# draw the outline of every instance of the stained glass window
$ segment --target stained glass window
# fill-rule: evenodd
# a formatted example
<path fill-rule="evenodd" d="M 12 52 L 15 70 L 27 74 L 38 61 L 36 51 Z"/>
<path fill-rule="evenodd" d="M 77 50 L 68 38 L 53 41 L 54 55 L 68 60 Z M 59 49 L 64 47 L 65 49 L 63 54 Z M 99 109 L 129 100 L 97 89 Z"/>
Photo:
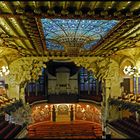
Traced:
<path fill-rule="evenodd" d="M 138 77 L 138 84 L 137 83 L 137 78 L 135 76 L 134 79 L 134 91 L 135 95 L 137 92 L 140 93 L 140 77 Z M 138 88 L 138 92 L 137 90 Z"/>
<path fill-rule="evenodd" d="M 89 50 L 95 45 L 115 26 L 116 26 L 119 21 L 117 20 L 90 20 L 72 19 L 50 19 L 44 18 L 46 19 L 41 19 L 41 21 L 43 28 L 44 33 L 46 41 L 47 47 L 50 50 L 65 50 L 63 49 L 69 46 L 75 47 L 79 46 L 81 50 Z"/>
<path fill-rule="evenodd" d="M 81 92 L 85 91 L 83 92 L 88 92 L 89 89 L 89 92 L 94 92 L 92 91 L 96 92 L 96 80 L 93 76 L 93 73 L 89 71 L 88 72 L 85 68 L 81 68 L 79 73 L 80 73 L 79 77 L 80 75 L 80 90 Z"/>

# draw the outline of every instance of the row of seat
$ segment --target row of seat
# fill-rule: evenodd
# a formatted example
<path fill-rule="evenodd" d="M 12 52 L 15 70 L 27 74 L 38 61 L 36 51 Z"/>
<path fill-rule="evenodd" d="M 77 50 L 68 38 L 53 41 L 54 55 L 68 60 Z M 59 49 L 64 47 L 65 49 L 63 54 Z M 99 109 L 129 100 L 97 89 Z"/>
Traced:
<path fill-rule="evenodd" d="M 126 134 L 132 138 L 140 138 L 140 123 L 139 125 L 136 121 L 135 123 L 130 119 L 132 118 L 122 118 L 124 119 L 119 120 L 121 119 L 117 120 L 113 121 L 108 123 L 113 126 L 120 131 Z"/>
<path fill-rule="evenodd" d="M 4 112 L 1 116 L 0 114 L 0 139 L 12 139 L 22 130 L 25 125 L 21 125 L 13 123 L 9 122 L 11 121 L 6 121 L 5 118 L 5 114 Z"/>
<path fill-rule="evenodd" d="M 9 105 L 15 102 L 15 98 L 11 99 L 10 99 L 7 97 L 3 95 L 0 95 L 0 107 L 4 107 Z"/>
<path fill-rule="evenodd" d="M 134 119 L 128 118 L 124 118 L 120 121 L 122 121 L 122 123 L 129 127 L 130 127 L 135 130 L 139 132 L 137 133 L 140 133 L 140 123 L 133 120 Z"/>
<path fill-rule="evenodd" d="M 118 97 L 118 99 L 123 99 L 121 100 L 129 101 L 135 103 L 140 103 L 140 94 L 137 95 L 133 93 L 129 93 L 131 94 L 123 94 L 123 95 Z"/>
<path fill-rule="evenodd" d="M 22 127 L 22 126 L 17 124 L 11 123 L 9 123 L 5 121 L 1 123 L 0 124 L 0 138 L 3 139 L 13 138 L 21 131 Z"/>
<path fill-rule="evenodd" d="M 136 116 L 132 115 L 130 115 L 128 119 L 129 119 L 129 121 L 137 125 L 138 126 L 140 126 L 140 117 L 138 122 L 137 120 L 136 122 Z"/>

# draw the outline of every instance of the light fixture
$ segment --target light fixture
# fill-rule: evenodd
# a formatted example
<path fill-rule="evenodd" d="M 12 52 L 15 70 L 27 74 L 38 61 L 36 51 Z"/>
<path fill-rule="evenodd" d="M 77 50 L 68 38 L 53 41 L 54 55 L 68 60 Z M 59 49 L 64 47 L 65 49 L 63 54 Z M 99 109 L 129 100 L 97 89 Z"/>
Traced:
<path fill-rule="evenodd" d="M 125 74 L 130 76 L 133 75 L 136 77 L 136 76 L 140 76 L 140 68 L 137 68 L 135 65 L 134 67 L 130 66 L 125 66 L 123 71 Z"/>
<path fill-rule="evenodd" d="M 0 70 L 0 76 L 5 76 L 9 74 L 10 72 L 8 66 L 2 66 Z"/>

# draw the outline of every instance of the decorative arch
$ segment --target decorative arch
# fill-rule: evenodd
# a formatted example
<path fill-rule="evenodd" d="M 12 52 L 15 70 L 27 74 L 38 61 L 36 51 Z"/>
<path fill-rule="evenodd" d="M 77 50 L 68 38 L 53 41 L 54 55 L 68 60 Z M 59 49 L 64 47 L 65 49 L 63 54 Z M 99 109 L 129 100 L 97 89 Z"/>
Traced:
<path fill-rule="evenodd" d="M 122 58 L 122 59 L 119 65 L 120 65 L 120 69 L 125 62 L 129 62 L 134 66 L 136 64 L 135 60 L 132 59 L 128 57 L 126 57 Z"/>
<path fill-rule="evenodd" d="M 128 65 L 126 66 L 132 65 L 130 66 L 135 66 L 136 64 L 135 60 L 132 59 L 128 57 L 124 57 L 126 58 L 123 58 L 120 64 L 120 69 L 119 67 L 120 71 L 120 75 L 123 77 L 127 77 L 126 76 L 123 72 L 124 66 Z"/>
<path fill-rule="evenodd" d="M 80 57 L 78 58 L 72 58 L 71 60 L 78 66 L 82 66 L 88 70 L 93 72 L 95 74 L 95 78 L 99 79 L 97 80 L 101 80 L 106 77 L 107 77 L 110 63 L 110 58 L 97 57 L 87 58 Z"/>

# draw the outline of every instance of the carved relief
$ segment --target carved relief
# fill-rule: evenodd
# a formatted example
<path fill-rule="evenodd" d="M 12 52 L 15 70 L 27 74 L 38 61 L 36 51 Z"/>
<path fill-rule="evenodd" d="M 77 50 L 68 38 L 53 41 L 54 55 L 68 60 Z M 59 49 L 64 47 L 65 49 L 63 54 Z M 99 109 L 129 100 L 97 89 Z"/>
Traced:
<path fill-rule="evenodd" d="M 10 69 L 10 73 L 8 77 L 6 77 L 7 83 L 10 83 L 8 84 L 15 86 L 13 85 L 18 85 L 22 84 L 27 81 L 32 81 L 30 80 L 34 81 L 37 80 L 42 73 L 42 67 L 46 67 L 46 65 L 42 62 L 46 62 L 49 60 L 46 58 L 33 57 L 27 58 L 29 57 L 25 58 L 23 58 L 25 57 L 21 58 L 17 60 L 16 60 L 10 64 L 9 69 Z"/>

